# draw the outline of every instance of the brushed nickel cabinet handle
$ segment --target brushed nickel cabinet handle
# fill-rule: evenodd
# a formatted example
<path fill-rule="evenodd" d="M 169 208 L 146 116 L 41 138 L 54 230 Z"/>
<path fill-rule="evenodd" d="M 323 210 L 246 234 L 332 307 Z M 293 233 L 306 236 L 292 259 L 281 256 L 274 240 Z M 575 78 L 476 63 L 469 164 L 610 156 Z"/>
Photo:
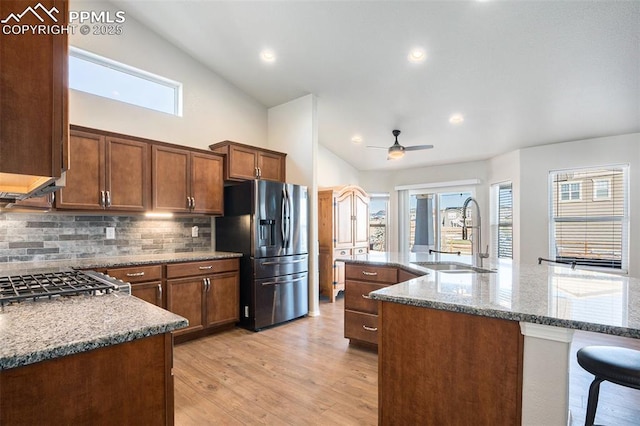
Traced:
<path fill-rule="evenodd" d="M 100 198 L 99 203 L 101 207 L 106 207 L 106 196 L 105 191 L 100 191 Z"/>
<path fill-rule="evenodd" d="M 212 265 L 208 265 L 210 266 L 201 266 L 200 265 L 199 270 L 208 270 L 212 269 Z"/>
<path fill-rule="evenodd" d="M 137 277 L 144 276 L 145 274 L 144 270 L 143 272 L 130 273 L 126 273 L 126 276 L 129 277 Z"/>
<path fill-rule="evenodd" d="M 378 330 L 378 328 L 376 327 L 369 327 L 365 325 L 362 326 L 364 330 L 369 331 L 370 331 L 374 332 Z"/>
<path fill-rule="evenodd" d="M 372 272 L 364 271 L 363 269 L 362 273 L 363 275 L 372 276 L 376 276 L 379 274 L 376 272 Z"/>
<path fill-rule="evenodd" d="M 110 191 L 107 190 L 106 193 L 106 206 L 104 207 L 110 208 L 111 206 L 111 198 Z"/>
<path fill-rule="evenodd" d="M 163 293 L 162 286 L 163 285 L 159 284 L 157 286 L 157 300 L 159 305 L 163 304 L 162 303 L 162 297 Z"/>
<path fill-rule="evenodd" d="M 195 197 L 191 197 L 191 206 L 192 210 L 194 210 L 196 206 Z"/>
<path fill-rule="evenodd" d="M 362 298 L 365 299 L 371 300 L 370 299 L 372 298 L 367 295 L 363 294 L 362 293 Z"/>

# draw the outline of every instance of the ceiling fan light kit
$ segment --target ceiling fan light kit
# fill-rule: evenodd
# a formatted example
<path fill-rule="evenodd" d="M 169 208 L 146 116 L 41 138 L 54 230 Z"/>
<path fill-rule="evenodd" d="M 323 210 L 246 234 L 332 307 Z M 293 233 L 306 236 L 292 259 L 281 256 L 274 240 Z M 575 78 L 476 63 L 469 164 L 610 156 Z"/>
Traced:
<path fill-rule="evenodd" d="M 400 145 L 398 141 L 398 137 L 401 132 L 400 130 L 393 130 L 392 133 L 395 137 L 395 141 L 393 145 L 388 148 L 388 153 L 387 160 L 394 160 L 399 159 L 403 157 L 406 151 L 415 151 L 420 150 L 429 149 L 433 148 L 433 145 L 421 145 L 406 147 Z M 370 148 L 380 148 L 382 147 L 370 146 Z"/>

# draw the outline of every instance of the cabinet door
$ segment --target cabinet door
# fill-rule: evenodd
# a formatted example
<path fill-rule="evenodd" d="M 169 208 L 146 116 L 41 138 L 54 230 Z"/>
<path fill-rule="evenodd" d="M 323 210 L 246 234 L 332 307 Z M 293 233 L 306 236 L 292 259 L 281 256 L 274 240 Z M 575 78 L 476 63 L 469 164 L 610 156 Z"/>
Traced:
<path fill-rule="evenodd" d="M 152 166 L 153 206 L 154 210 L 158 210 L 170 212 L 189 212 L 190 180 L 190 172 L 189 167 L 191 153 L 189 151 L 165 147 L 154 145 L 152 149 Z"/>
<path fill-rule="evenodd" d="M 155 281 L 157 282 L 140 283 L 131 285 L 131 293 L 132 295 L 157 306 L 164 308 L 163 293 L 164 293 L 161 281 Z"/>
<path fill-rule="evenodd" d="M 257 157 L 256 159 L 257 152 L 253 149 L 235 145 L 230 145 L 229 150 L 229 156 L 228 163 L 229 167 L 228 174 L 228 179 L 251 180 L 256 178 Z"/>
<path fill-rule="evenodd" d="M 107 207 L 112 210 L 139 211 L 146 211 L 149 207 L 149 200 L 150 184 L 148 144 L 143 142 L 107 137 L 106 142 L 106 175 Z"/>
<path fill-rule="evenodd" d="M 335 211 L 335 230 L 334 242 L 336 248 L 353 247 L 353 205 L 352 201 L 353 197 L 353 193 L 346 193 L 336 198 L 334 207 Z"/>
<path fill-rule="evenodd" d="M 2 172 L 26 175 L 21 177 L 20 186 L 28 187 L 38 181 L 38 176 L 58 177 L 67 166 L 68 142 L 68 71 L 67 34 L 34 34 L 27 32 L 19 35 L 1 34 L 0 40 L 0 183 L 8 181 L 2 176 Z M 3 19 L 20 14 L 20 25 L 40 25 L 44 22 L 34 13 L 21 13 L 37 4 L 32 1 L 11 1 L 1 0 L 0 5 L 0 15 Z M 57 9 L 52 13 L 60 26 L 66 26 L 68 15 L 67 0 L 43 0 L 37 3 L 47 10 Z M 16 23 L 12 21 L 7 23 L 6 28 Z M 45 16 L 48 23 L 53 21 Z"/>
<path fill-rule="evenodd" d="M 257 156 L 257 167 L 259 168 L 260 178 L 263 179 L 284 182 L 286 181 L 285 171 L 286 169 L 286 157 L 282 155 L 258 151 Z"/>
<path fill-rule="evenodd" d="M 195 153 L 193 153 L 191 159 L 191 193 L 194 200 L 194 207 L 193 212 L 197 213 L 216 214 L 223 214 L 223 158 L 218 156 Z"/>
<path fill-rule="evenodd" d="M 167 310 L 184 317 L 189 321 L 189 327 L 175 331 L 174 334 L 177 335 L 200 330 L 204 328 L 203 319 L 203 312 L 205 311 L 204 302 L 204 278 L 199 277 L 195 278 L 191 278 L 172 280 L 167 280 Z"/>
<path fill-rule="evenodd" d="M 239 319 L 239 272 L 232 272 L 231 273 L 217 274 L 209 276 L 210 285 L 206 294 L 207 303 L 206 320 L 206 326 L 211 326 L 220 324 L 237 322 Z"/>
<path fill-rule="evenodd" d="M 70 131 L 70 165 L 66 175 L 66 187 L 60 190 L 56 202 L 56 208 L 63 209 L 103 210 L 101 193 L 105 187 L 105 140 L 103 136 L 86 132 Z"/>
<path fill-rule="evenodd" d="M 357 192 L 354 192 L 353 196 L 354 222 L 354 245 L 361 246 L 369 246 L 369 200 L 361 195 Z"/>

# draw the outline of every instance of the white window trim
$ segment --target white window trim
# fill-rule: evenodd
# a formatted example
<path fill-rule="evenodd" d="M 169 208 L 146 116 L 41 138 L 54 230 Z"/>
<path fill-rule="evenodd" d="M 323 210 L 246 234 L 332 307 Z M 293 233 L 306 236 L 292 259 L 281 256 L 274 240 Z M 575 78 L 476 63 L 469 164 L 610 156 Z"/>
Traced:
<path fill-rule="evenodd" d="M 611 188 L 612 182 L 610 178 L 600 178 L 596 179 L 592 179 L 593 188 L 592 197 L 593 201 L 606 201 L 611 200 Z M 607 182 L 607 195 L 608 196 L 602 197 L 597 196 L 596 186 L 596 182 Z"/>
<path fill-rule="evenodd" d="M 583 196 L 582 198 L 583 188 L 582 181 L 567 181 L 559 183 L 559 186 L 562 187 L 562 185 L 568 185 L 577 184 L 579 187 L 579 193 L 578 198 L 571 198 L 572 191 L 570 190 L 569 189 L 569 194 L 570 198 L 567 200 L 563 200 L 561 195 L 562 191 L 558 190 L 559 194 L 558 195 L 558 201 L 562 203 L 566 203 L 577 202 L 582 201 Z"/>
<path fill-rule="evenodd" d="M 161 85 L 174 89 L 174 111 L 173 115 L 180 117 L 183 115 L 183 84 L 177 81 L 125 64 L 73 46 L 69 46 L 69 56 L 90 62 L 141 78 L 152 82 Z"/>

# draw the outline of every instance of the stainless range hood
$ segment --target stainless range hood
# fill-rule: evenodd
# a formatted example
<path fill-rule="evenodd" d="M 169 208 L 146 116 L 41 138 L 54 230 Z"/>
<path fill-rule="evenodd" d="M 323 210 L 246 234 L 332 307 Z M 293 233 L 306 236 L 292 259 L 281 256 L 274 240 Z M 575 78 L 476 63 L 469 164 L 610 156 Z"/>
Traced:
<path fill-rule="evenodd" d="M 55 191 L 65 186 L 65 181 L 66 173 L 62 172 L 61 178 L 44 177 L 40 176 L 24 175 L 8 173 L 0 173 L 0 207 L 4 207 L 17 201 L 35 197 L 39 197 Z"/>

